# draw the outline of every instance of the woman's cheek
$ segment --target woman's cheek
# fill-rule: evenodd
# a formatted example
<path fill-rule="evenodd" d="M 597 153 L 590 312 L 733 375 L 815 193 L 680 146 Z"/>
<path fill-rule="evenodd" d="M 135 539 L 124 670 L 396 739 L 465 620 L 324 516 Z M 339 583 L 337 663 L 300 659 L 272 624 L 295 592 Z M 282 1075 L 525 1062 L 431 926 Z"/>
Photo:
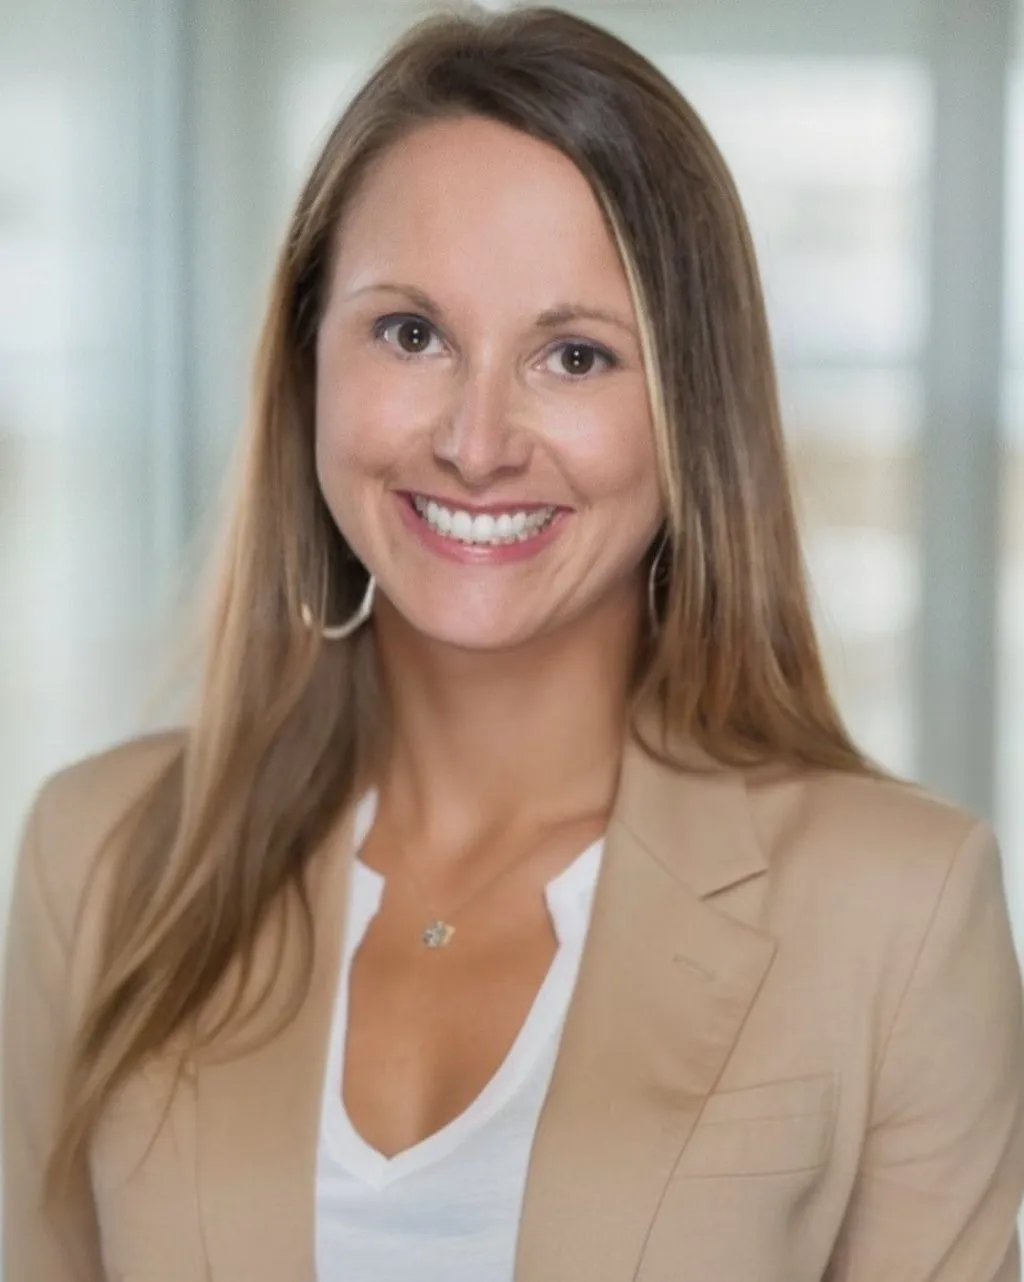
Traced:
<path fill-rule="evenodd" d="M 576 486 L 593 501 L 657 488 L 657 459 L 645 404 L 623 398 L 615 403 L 603 405 L 599 411 L 577 415 L 559 426 L 552 440 Z"/>

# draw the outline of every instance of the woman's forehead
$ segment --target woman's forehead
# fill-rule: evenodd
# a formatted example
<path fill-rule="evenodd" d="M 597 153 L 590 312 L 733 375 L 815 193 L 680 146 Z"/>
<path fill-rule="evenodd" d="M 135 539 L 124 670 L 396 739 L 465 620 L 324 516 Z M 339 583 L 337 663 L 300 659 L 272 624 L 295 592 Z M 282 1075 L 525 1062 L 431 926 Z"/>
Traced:
<path fill-rule="evenodd" d="M 585 292 L 592 306 L 618 307 L 631 314 L 628 285 L 594 192 L 572 161 L 551 146 L 494 121 L 471 117 L 431 123 L 402 139 L 378 160 L 343 219 L 335 263 L 335 285 L 349 293 L 376 279 L 417 283 L 427 294 L 445 290 L 473 295 L 500 288 L 504 295 L 527 294 L 532 307 L 539 289 L 550 295 L 547 307 Z"/>

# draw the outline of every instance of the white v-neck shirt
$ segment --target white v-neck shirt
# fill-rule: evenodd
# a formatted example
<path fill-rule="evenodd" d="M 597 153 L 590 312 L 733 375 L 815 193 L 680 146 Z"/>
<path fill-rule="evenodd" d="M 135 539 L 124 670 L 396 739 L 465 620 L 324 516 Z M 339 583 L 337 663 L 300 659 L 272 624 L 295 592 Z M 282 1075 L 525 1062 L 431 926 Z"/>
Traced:
<path fill-rule="evenodd" d="M 373 824 L 377 798 L 373 791 L 361 800 L 355 816 L 353 859 L 339 981 L 328 1048 L 316 1172 L 316 1257 L 318 1282 L 512 1282 L 518 1227 L 531 1147 L 558 1050 L 562 1029 L 576 980 L 604 847 L 603 838 L 593 843 L 545 887 L 545 895 L 559 947 L 507 1058 L 471 1105 L 439 1131 L 389 1159 L 370 1147 L 350 1124 L 341 1093 L 352 959 L 381 901 L 385 879 L 358 859 L 358 852 Z"/>

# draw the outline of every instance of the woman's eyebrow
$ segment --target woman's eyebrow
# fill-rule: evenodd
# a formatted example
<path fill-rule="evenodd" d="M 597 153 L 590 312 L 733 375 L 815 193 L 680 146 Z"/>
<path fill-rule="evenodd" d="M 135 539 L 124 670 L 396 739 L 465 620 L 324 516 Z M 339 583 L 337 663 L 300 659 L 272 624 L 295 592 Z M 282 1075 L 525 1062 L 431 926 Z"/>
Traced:
<path fill-rule="evenodd" d="M 395 293 L 401 295 L 421 310 L 440 315 L 444 313 L 439 304 L 423 291 L 414 286 L 404 284 L 387 282 L 375 282 L 352 290 L 343 296 L 346 301 L 354 299 L 368 293 L 381 292 Z"/>
<path fill-rule="evenodd" d="M 611 324 L 625 331 L 636 341 L 637 337 L 635 328 L 629 320 L 615 312 L 583 305 L 566 303 L 545 310 L 537 317 L 536 324 L 538 328 L 554 328 L 576 320 L 594 320 Z"/>
<path fill-rule="evenodd" d="M 534 321 L 537 329 L 553 329 L 576 320 L 595 320 L 613 325 L 625 331 L 634 341 L 638 341 L 636 330 L 631 321 L 617 312 L 575 303 L 562 303 L 542 311 Z M 344 296 L 348 301 L 370 292 L 386 292 L 400 295 L 422 311 L 442 318 L 445 313 L 441 305 L 422 289 L 412 285 L 394 282 L 377 282 L 355 289 Z"/>

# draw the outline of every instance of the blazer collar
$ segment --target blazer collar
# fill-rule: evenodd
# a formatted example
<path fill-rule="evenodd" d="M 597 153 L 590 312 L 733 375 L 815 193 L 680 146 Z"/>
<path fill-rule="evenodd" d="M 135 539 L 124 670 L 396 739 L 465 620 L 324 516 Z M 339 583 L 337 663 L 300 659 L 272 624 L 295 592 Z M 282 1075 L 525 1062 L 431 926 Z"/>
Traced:
<path fill-rule="evenodd" d="M 775 939 L 723 912 L 725 896 L 711 897 L 764 872 L 768 864 L 756 840 L 743 778 L 738 772 L 717 767 L 691 744 L 665 744 L 684 770 L 657 763 L 634 742 L 626 748 L 585 948 L 552 1079 L 533 1144 L 518 1237 L 514 1282 L 559 1282 L 580 1276 L 591 1282 L 624 1282 L 637 1276 L 653 1220 L 706 1099 L 720 1077 L 775 954 Z"/>
<path fill-rule="evenodd" d="M 744 774 L 739 770 L 720 765 L 690 739 L 663 732 L 659 715 L 649 712 L 640 716 L 624 751 L 612 823 L 624 828 L 646 853 L 702 899 L 764 872 L 768 865 L 755 831 Z M 641 740 L 667 760 L 659 761 L 641 746 Z"/>

